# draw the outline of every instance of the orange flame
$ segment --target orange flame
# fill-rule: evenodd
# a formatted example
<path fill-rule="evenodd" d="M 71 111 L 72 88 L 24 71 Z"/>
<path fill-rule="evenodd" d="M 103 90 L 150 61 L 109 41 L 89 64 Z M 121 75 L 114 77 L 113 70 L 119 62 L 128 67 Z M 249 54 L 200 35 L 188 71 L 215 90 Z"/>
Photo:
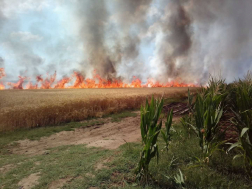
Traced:
<path fill-rule="evenodd" d="M 6 76 L 4 68 L 0 68 L 0 79 L 5 76 Z"/>
<path fill-rule="evenodd" d="M 47 73 L 47 77 L 45 79 L 40 75 L 36 77 L 36 83 L 34 84 L 28 79 L 28 83 L 25 87 L 25 89 L 50 89 L 54 88 L 58 89 L 73 88 L 132 88 L 155 87 L 198 87 L 194 84 L 190 84 L 180 83 L 178 81 L 174 81 L 163 84 L 156 81 L 156 82 L 152 79 L 148 79 L 147 83 L 143 84 L 141 80 L 134 76 L 130 84 L 125 83 L 120 79 L 114 78 L 110 79 L 106 79 L 102 78 L 95 70 L 92 78 L 85 78 L 82 74 L 78 72 L 74 72 L 71 77 L 66 77 L 56 82 L 56 76 L 57 76 L 56 72 L 50 76 Z M 16 83 L 6 83 L 13 89 L 24 89 L 23 86 L 24 83 L 27 79 L 26 77 L 19 76 L 19 81 Z M 5 76 L 4 68 L 0 68 L 0 79 Z M 5 85 L 0 82 L 0 89 L 5 89 Z M 71 86 L 71 82 L 73 83 Z"/>
<path fill-rule="evenodd" d="M 23 84 L 26 78 L 26 77 L 19 76 L 19 80 L 17 83 L 13 83 L 9 82 L 6 84 L 12 87 L 10 88 L 17 89 L 23 89 Z"/>
<path fill-rule="evenodd" d="M 0 79 L 5 76 L 6 76 L 4 68 L 0 68 Z M 5 87 L 3 83 L 1 81 L 0 84 L 0 90 L 6 89 L 5 88 Z"/>

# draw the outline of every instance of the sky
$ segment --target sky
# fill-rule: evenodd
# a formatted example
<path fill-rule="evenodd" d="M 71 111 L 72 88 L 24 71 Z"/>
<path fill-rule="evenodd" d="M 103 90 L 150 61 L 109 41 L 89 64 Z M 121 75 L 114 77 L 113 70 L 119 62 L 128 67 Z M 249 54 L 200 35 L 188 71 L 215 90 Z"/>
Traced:
<path fill-rule="evenodd" d="M 234 0 L 226 0 L 220 1 L 214 0 L 210 3 L 205 0 L 186 0 L 182 1 L 168 0 L 106 0 L 0 0 L 0 67 L 4 67 L 6 72 L 5 81 L 16 81 L 19 75 L 29 77 L 33 79 L 38 75 L 52 74 L 57 71 L 58 80 L 65 76 L 70 76 L 73 71 L 78 71 L 91 78 L 94 68 L 104 77 L 111 75 L 122 78 L 128 82 L 134 75 L 145 81 L 150 78 L 163 82 L 175 79 L 184 82 L 191 82 L 201 84 L 206 82 L 210 74 L 215 75 L 222 75 L 229 83 L 238 77 L 242 77 L 252 68 L 251 57 L 252 37 L 252 2 L 248 0 L 238 3 Z"/>
<path fill-rule="evenodd" d="M 66 70 L 65 67 L 70 70 L 77 69 L 74 64 L 82 60 L 83 53 L 83 49 L 82 45 L 79 41 L 75 31 L 73 31 L 76 26 L 74 23 L 73 18 L 69 18 L 70 12 L 59 4 L 52 1 L 46 1 L 42 0 L 38 1 L 31 0 L 21 1 L 6 1 L 5 7 L 2 11 L 7 21 L 1 26 L 0 33 L 1 34 L 0 41 L 0 55 L 4 60 L 4 65 L 7 76 L 14 80 L 19 75 L 24 75 L 33 76 L 39 74 L 44 74 L 56 71 L 57 70 L 60 74 L 61 70 L 63 75 Z M 17 6 L 13 6 L 14 3 Z"/>

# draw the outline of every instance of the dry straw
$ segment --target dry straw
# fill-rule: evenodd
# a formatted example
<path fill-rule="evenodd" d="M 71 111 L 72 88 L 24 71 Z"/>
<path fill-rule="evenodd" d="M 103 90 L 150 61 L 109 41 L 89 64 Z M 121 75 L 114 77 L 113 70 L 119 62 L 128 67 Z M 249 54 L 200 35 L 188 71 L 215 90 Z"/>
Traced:
<path fill-rule="evenodd" d="M 126 110 L 133 110 L 137 108 L 140 108 L 141 104 L 145 102 L 146 98 L 150 99 L 152 95 L 159 97 L 163 95 L 166 97 L 180 97 L 186 95 L 187 89 L 185 88 L 170 88 L 166 89 L 113 89 L 85 90 L 50 90 L 10 91 L 0 91 L 0 108 L 1 106 L 0 115 L 0 132 L 16 130 L 22 128 L 30 128 L 54 125 L 58 125 L 62 123 L 76 121 L 80 121 L 88 118 L 99 117 L 113 113 L 117 113 Z"/>

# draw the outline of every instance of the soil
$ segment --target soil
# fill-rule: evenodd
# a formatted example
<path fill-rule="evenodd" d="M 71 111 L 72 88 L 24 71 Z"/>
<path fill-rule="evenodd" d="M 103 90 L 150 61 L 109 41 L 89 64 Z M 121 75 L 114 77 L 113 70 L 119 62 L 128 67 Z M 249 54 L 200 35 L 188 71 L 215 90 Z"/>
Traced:
<path fill-rule="evenodd" d="M 135 142 L 139 140 L 141 136 L 139 126 L 140 128 L 140 112 L 137 112 L 139 116 L 125 118 L 120 122 L 108 122 L 102 125 L 96 125 L 91 127 L 85 128 L 79 128 L 72 131 L 63 131 L 50 136 L 51 137 L 42 137 L 40 140 L 36 141 L 25 140 L 17 141 L 19 145 L 12 149 L 12 153 L 17 154 L 34 155 L 45 154 L 49 153 L 48 149 L 51 148 L 66 145 L 73 145 L 86 144 L 91 147 L 101 147 L 107 149 L 116 149 L 121 145 L 127 142 Z"/>
<path fill-rule="evenodd" d="M 237 142 L 239 137 L 239 133 L 236 126 L 232 123 L 231 119 L 235 117 L 234 113 L 230 110 L 226 110 L 220 120 L 219 125 L 220 134 L 224 132 L 225 132 L 224 137 L 223 135 L 223 140 L 228 140 L 228 142 L 233 143 Z M 173 110 L 173 117 L 174 115 L 173 121 L 175 122 L 179 119 L 175 119 L 178 118 L 189 113 L 189 109 L 187 105 L 187 103 L 179 102 L 174 102 L 164 106 L 163 109 L 166 113 L 171 111 L 172 108 Z"/>
<path fill-rule="evenodd" d="M 34 187 L 35 185 L 39 184 L 38 179 L 40 178 L 39 174 L 41 173 L 35 173 L 33 174 L 32 174 L 25 178 L 21 180 L 18 184 L 20 187 L 20 189 L 30 189 Z"/>
<path fill-rule="evenodd" d="M 187 103 L 179 102 L 174 102 L 167 105 L 164 105 L 163 109 L 165 113 L 172 111 L 170 110 L 173 109 L 173 114 L 174 118 L 176 116 L 181 116 L 189 113 L 189 109 L 187 105 Z"/>
<path fill-rule="evenodd" d="M 225 132 L 224 138 L 222 139 L 227 140 L 229 141 L 227 142 L 233 143 L 237 142 L 239 137 L 239 132 L 237 128 L 232 121 L 232 120 L 235 116 L 233 112 L 230 110 L 229 110 L 225 112 L 220 120 L 219 124 L 220 126 L 220 130 L 221 132 Z"/>
<path fill-rule="evenodd" d="M 71 181 L 73 178 L 69 177 L 65 178 L 63 178 L 52 182 L 49 186 L 49 189 L 59 189 L 63 187 L 66 183 Z"/>

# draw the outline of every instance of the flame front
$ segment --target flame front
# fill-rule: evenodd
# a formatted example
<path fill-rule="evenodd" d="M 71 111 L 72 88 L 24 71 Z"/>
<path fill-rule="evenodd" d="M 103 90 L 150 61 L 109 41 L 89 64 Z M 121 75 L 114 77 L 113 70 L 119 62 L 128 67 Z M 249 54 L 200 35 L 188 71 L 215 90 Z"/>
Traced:
<path fill-rule="evenodd" d="M 92 78 L 85 78 L 82 74 L 78 72 L 74 72 L 71 77 L 66 77 L 56 82 L 56 75 L 57 77 L 56 71 L 52 76 L 48 75 L 44 78 L 40 75 L 36 77 L 36 82 L 34 85 L 29 78 L 20 76 L 18 82 L 14 83 L 8 82 L 7 85 L 10 86 L 10 89 L 56 89 L 77 88 L 132 88 L 155 87 L 198 87 L 194 84 L 189 84 L 181 83 L 176 81 L 168 82 L 164 84 L 157 81 L 156 82 L 152 79 L 148 79 L 147 83 L 143 84 L 139 78 L 135 77 L 132 78 L 132 82 L 129 84 L 125 83 L 121 80 L 116 78 L 112 79 L 106 79 L 102 78 L 95 70 Z M 6 76 L 4 68 L 0 68 L 0 79 L 5 76 Z M 0 81 L 0 89 L 5 89 L 5 85 Z M 29 81 L 24 88 L 23 86 L 25 81 Z"/>
<path fill-rule="evenodd" d="M 0 68 L 0 79 L 6 75 L 5 72 L 4 68 Z M 0 83 L 0 90 L 5 89 L 5 87 L 3 83 L 1 81 Z"/>

